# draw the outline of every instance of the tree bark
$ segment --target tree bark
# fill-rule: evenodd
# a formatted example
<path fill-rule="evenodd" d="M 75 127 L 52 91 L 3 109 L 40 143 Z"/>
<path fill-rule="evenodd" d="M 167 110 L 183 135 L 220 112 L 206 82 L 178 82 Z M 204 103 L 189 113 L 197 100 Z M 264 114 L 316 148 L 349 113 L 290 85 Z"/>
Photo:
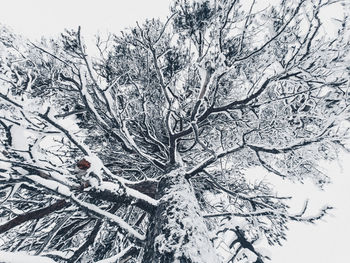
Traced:
<path fill-rule="evenodd" d="M 217 263 L 219 260 L 209 238 L 209 232 L 203 218 L 200 213 L 200 208 L 190 184 L 184 177 L 185 172 L 181 167 L 169 173 L 159 182 L 157 196 L 160 200 L 154 215 L 151 219 L 150 225 L 148 229 L 146 245 L 142 263 Z"/>

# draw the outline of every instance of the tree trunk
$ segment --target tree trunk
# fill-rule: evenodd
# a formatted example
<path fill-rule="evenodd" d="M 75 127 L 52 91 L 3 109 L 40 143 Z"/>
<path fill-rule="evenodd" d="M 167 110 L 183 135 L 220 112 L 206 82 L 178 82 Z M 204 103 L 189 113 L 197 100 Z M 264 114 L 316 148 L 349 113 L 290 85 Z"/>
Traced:
<path fill-rule="evenodd" d="M 160 202 L 152 219 L 151 220 L 147 235 L 147 242 L 142 263 L 217 263 L 219 260 L 209 238 L 209 233 L 203 218 L 200 214 L 200 208 L 190 184 L 184 177 L 184 170 L 180 168 L 171 172 L 161 180 L 158 186 L 158 190 L 157 197 L 160 198 Z"/>

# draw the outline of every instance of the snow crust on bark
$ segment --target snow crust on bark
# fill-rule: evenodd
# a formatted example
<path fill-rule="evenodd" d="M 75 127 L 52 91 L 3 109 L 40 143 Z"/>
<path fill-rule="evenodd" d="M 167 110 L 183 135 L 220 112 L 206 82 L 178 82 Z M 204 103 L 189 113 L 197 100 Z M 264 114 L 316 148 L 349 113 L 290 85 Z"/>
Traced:
<path fill-rule="evenodd" d="M 209 233 L 203 218 L 200 213 L 200 208 L 196 199 L 192 188 L 189 182 L 184 178 L 185 172 L 183 169 L 177 169 L 169 174 L 160 181 L 158 189 L 161 196 L 153 221 L 150 226 L 148 234 L 148 243 L 143 261 L 144 263 L 148 262 L 161 263 L 169 262 L 180 263 L 218 263 L 219 259 L 209 238 Z"/>

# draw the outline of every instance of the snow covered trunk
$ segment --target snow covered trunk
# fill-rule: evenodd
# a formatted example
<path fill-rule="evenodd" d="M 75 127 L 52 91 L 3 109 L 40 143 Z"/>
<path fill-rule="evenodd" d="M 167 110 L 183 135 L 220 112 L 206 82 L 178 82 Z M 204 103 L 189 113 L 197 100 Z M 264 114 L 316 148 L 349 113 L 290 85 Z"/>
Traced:
<path fill-rule="evenodd" d="M 203 218 L 200 214 L 200 208 L 190 184 L 184 177 L 184 170 L 180 168 L 171 172 L 160 181 L 158 188 L 158 195 L 160 198 L 160 202 L 152 219 L 147 234 L 147 242 L 142 263 L 217 263 L 219 261 L 211 242 L 209 239 L 209 233 Z"/>

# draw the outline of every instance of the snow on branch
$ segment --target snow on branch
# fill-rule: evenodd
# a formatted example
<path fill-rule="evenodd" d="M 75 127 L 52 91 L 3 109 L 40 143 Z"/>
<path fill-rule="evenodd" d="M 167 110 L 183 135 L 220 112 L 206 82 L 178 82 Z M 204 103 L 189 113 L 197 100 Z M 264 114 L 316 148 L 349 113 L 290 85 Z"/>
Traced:
<path fill-rule="evenodd" d="M 95 205 L 79 200 L 78 198 L 71 194 L 70 198 L 80 207 L 87 210 L 89 212 L 98 216 L 106 219 L 111 223 L 117 224 L 119 226 L 125 230 L 136 238 L 140 240 L 145 240 L 146 237 L 138 232 L 132 228 L 132 226 L 127 223 L 121 218 L 104 210 L 101 209 Z"/>
<path fill-rule="evenodd" d="M 28 175 L 27 178 L 45 188 L 53 191 L 69 199 L 75 204 L 82 209 L 101 218 L 106 218 L 111 224 L 116 224 L 138 239 L 143 240 L 145 239 L 145 236 L 139 233 L 135 230 L 127 223 L 124 220 L 117 216 L 99 208 L 98 206 L 79 200 L 70 190 L 67 186 L 62 185 L 57 182 L 45 179 L 39 176 L 33 175 Z"/>
<path fill-rule="evenodd" d="M 315 223 L 318 220 L 322 219 L 328 212 L 328 211 L 333 209 L 333 207 L 329 206 L 325 206 L 327 207 L 322 208 L 318 214 L 313 216 L 303 217 L 302 214 L 290 215 L 289 214 L 285 212 L 281 212 L 277 210 L 266 209 L 262 209 L 258 211 L 249 212 L 245 213 L 236 213 L 226 212 L 222 213 L 210 214 L 203 215 L 203 217 L 207 218 L 218 217 L 235 216 L 240 217 L 253 217 L 274 216 L 279 217 L 295 221 L 311 223 Z"/>
<path fill-rule="evenodd" d="M 3 263 L 26 263 L 30 262 L 41 263 L 56 263 L 54 260 L 46 257 L 40 256 L 34 256 L 29 254 L 25 252 L 10 252 L 0 251 L 0 262 Z"/>
<path fill-rule="evenodd" d="M 235 153 L 238 152 L 244 148 L 244 146 L 240 146 L 236 147 L 233 147 L 224 151 L 222 151 L 217 154 L 206 159 L 200 163 L 190 170 L 186 172 L 185 176 L 186 178 L 190 178 L 197 174 L 197 173 L 201 171 L 205 168 L 212 164 L 217 160 L 226 156 L 229 154 Z"/>
<path fill-rule="evenodd" d="M 91 166 L 94 170 L 94 174 L 100 177 L 99 184 L 94 186 L 98 188 L 100 184 L 101 190 L 103 190 L 103 187 L 107 185 L 106 183 L 102 184 L 102 180 L 101 169 L 108 175 L 122 184 L 125 189 L 128 195 L 137 199 L 141 199 L 153 205 L 157 205 L 157 201 L 153 199 L 148 196 L 126 186 L 125 184 L 127 183 L 131 184 L 132 182 L 118 176 L 113 173 L 105 166 L 100 158 L 90 150 L 88 146 L 83 143 L 78 141 L 72 133 L 51 119 L 48 114 L 40 114 L 39 116 L 41 117 L 52 125 L 66 135 L 68 139 L 74 143 L 78 148 L 82 150 L 83 153 L 87 155 L 85 158 L 89 160 L 91 164 Z M 113 189 L 118 188 L 118 185 L 114 184 Z M 112 183 L 107 184 L 111 185 Z M 49 112 L 49 108 L 47 112 Z"/>
<path fill-rule="evenodd" d="M 127 247 L 117 254 L 111 257 L 101 260 L 94 262 L 97 263 L 112 263 L 116 262 L 122 258 L 134 248 L 134 247 L 135 246 L 131 245 Z"/>
<path fill-rule="evenodd" d="M 143 157 L 148 160 L 152 163 L 154 163 L 156 166 L 162 168 L 160 169 L 165 169 L 165 164 L 162 163 L 146 153 L 143 152 L 136 144 L 134 140 L 130 134 L 126 125 L 127 125 L 126 121 L 125 120 L 122 124 L 122 129 L 128 140 L 136 151 L 137 152 Z"/>

